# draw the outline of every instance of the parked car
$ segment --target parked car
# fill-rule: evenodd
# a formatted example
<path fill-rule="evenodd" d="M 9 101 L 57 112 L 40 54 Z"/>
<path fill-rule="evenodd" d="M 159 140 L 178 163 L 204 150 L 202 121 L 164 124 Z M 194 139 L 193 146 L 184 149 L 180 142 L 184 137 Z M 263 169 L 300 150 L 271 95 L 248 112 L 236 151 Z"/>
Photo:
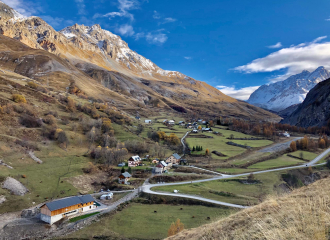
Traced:
<path fill-rule="evenodd" d="M 121 163 L 116 166 L 120 167 L 124 167 L 125 165 L 125 163 Z"/>

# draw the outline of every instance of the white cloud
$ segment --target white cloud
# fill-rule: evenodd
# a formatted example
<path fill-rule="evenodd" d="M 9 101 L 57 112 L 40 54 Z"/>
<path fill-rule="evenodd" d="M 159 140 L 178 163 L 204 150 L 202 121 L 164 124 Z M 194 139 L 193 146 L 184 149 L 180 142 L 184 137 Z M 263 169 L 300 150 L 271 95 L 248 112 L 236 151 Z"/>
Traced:
<path fill-rule="evenodd" d="M 178 20 L 170 17 L 167 18 L 164 18 L 164 20 L 158 24 L 164 24 L 174 22 Z"/>
<path fill-rule="evenodd" d="M 84 0 L 75 0 L 78 10 L 78 14 L 81 15 L 85 15 L 86 13 L 85 5 Z"/>
<path fill-rule="evenodd" d="M 293 45 L 288 48 L 284 48 L 272 53 L 265 57 L 253 60 L 253 61 L 245 65 L 234 68 L 234 70 L 247 73 L 270 72 L 286 69 L 286 74 L 277 76 L 270 81 L 277 81 L 285 79 L 287 76 L 299 73 L 304 70 L 314 71 L 317 67 L 322 66 L 326 68 L 330 68 L 330 42 L 319 42 L 326 38 L 326 36 L 322 36 L 308 43 L 303 43 L 296 46 Z"/>
<path fill-rule="evenodd" d="M 6 4 L 21 14 L 25 16 L 30 16 L 34 14 L 36 14 L 40 11 L 40 7 L 35 7 L 32 2 L 20 0 L 2 0 L 2 2 Z"/>
<path fill-rule="evenodd" d="M 139 40 L 140 38 L 144 38 L 145 37 L 145 33 L 143 32 L 139 32 L 141 33 L 136 33 L 134 37 L 135 37 L 135 40 Z"/>
<path fill-rule="evenodd" d="M 116 30 L 118 33 L 124 36 L 133 36 L 135 32 L 134 31 L 132 26 L 128 24 L 123 24 L 125 25 L 122 25 L 118 28 Z"/>
<path fill-rule="evenodd" d="M 154 19 L 160 19 L 161 17 L 159 13 L 155 10 L 153 16 Z"/>
<path fill-rule="evenodd" d="M 114 18 L 115 17 L 124 17 L 129 18 L 132 22 L 134 19 L 134 15 L 127 11 L 131 10 L 136 9 L 139 7 L 139 1 L 135 0 L 118 0 L 118 7 L 119 11 L 117 12 L 110 12 L 104 15 L 103 16 L 103 17 L 107 17 L 110 19 Z M 94 17 L 97 17 L 99 15 L 94 15 Z"/>
<path fill-rule="evenodd" d="M 155 32 L 150 32 L 146 35 L 146 39 L 149 43 L 154 44 L 158 44 L 160 45 L 166 42 L 168 38 L 166 34 L 161 32 L 159 30 Z"/>
<path fill-rule="evenodd" d="M 330 18 L 326 19 L 324 20 L 326 21 L 330 21 Z"/>
<path fill-rule="evenodd" d="M 273 45 L 268 46 L 268 48 L 281 48 L 282 46 L 281 42 L 279 42 Z"/>
<path fill-rule="evenodd" d="M 188 56 L 187 56 L 183 57 L 188 60 L 191 60 L 193 58 Z"/>
<path fill-rule="evenodd" d="M 229 86 L 221 86 L 216 86 L 216 88 L 220 90 L 223 93 L 234 98 L 242 100 L 247 100 L 254 91 L 260 87 L 258 86 L 254 86 L 237 89 L 236 90 L 235 86 L 227 87 Z"/>

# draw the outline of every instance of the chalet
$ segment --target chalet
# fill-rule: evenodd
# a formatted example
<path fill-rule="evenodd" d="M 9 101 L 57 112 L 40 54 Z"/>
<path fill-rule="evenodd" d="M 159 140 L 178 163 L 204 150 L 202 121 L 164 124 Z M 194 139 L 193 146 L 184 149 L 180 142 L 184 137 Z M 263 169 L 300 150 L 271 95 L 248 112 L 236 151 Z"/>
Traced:
<path fill-rule="evenodd" d="M 82 196 L 75 196 L 53 201 L 42 205 L 40 208 L 40 219 L 45 222 L 49 223 L 51 225 L 56 222 L 62 219 L 63 218 L 71 216 L 80 213 L 86 212 L 96 208 L 94 204 L 94 198 L 90 195 L 84 195 Z"/>
<path fill-rule="evenodd" d="M 131 177 L 131 174 L 127 173 L 129 172 L 125 172 L 121 174 L 118 178 L 118 183 L 121 184 L 129 184 L 129 181 Z"/>
<path fill-rule="evenodd" d="M 147 124 L 151 124 L 152 122 L 152 120 L 145 120 L 146 125 Z"/>
<path fill-rule="evenodd" d="M 132 156 L 128 161 L 128 166 L 131 167 L 135 167 L 139 165 L 139 163 L 140 165 L 142 161 L 141 159 L 137 154 L 136 156 Z"/>
<path fill-rule="evenodd" d="M 167 163 L 175 164 L 179 163 L 179 162 L 181 158 L 177 153 L 175 153 L 173 154 L 164 161 Z"/>
<path fill-rule="evenodd" d="M 154 172 L 157 174 L 162 174 L 164 170 L 164 168 L 162 164 L 160 163 L 156 165 L 154 169 Z"/>

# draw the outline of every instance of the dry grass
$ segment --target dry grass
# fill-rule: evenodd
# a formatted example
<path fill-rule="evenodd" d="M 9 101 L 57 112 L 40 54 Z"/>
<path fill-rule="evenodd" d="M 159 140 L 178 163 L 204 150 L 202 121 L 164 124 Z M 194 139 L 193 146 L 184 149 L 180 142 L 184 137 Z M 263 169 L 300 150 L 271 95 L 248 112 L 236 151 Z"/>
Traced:
<path fill-rule="evenodd" d="M 169 239 L 265 239 L 315 239 L 319 240 L 328 239 L 328 235 L 330 222 L 330 199 L 329 195 L 330 187 L 330 178 L 327 178 L 310 185 L 294 191 L 289 195 L 278 197 L 271 197 L 264 202 L 254 207 L 241 211 L 222 220 L 193 229 L 184 231 L 175 236 L 168 238 Z"/>

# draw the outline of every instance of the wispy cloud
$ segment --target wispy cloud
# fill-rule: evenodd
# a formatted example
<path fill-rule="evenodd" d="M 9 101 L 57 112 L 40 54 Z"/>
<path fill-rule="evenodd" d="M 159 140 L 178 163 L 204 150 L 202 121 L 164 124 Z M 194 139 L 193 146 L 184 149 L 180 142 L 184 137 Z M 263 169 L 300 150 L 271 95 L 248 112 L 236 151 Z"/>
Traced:
<path fill-rule="evenodd" d="M 129 18 L 132 22 L 134 19 L 134 15 L 128 11 L 138 8 L 140 3 L 136 0 L 118 0 L 118 12 L 110 12 L 104 15 L 103 16 L 103 17 L 107 17 L 110 19 L 114 18 L 115 17 L 122 17 Z M 93 16 L 95 17 L 99 17 L 101 15 L 97 14 Z"/>
<path fill-rule="evenodd" d="M 164 24 L 174 22 L 178 21 L 177 20 L 177 19 L 169 17 L 168 18 L 164 18 L 164 20 L 158 24 Z"/>
<path fill-rule="evenodd" d="M 258 86 L 254 86 L 237 89 L 236 90 L 235 86 L 222 86 L 220 85 L 215 87 L 220 90 L 223 93 L 234 98 L 242 100 L 247 100 L 254 91 L 260 87 Z"/>
<path fill-rule="evenodd" d="M 128 24 L 124 24 L 120 26 L 121 27 L 116 28 L 116 32 L 117 32 L 122 35 L 125 36 L 133 36 L 135 33 L 132 26 Z"/>
<path fill-rule="evenodd" d="M 160 19 L 161 17 L 159 13 L 155 10 L 153 16 L 154 19 Z"/>
<path fill-rule="evenodd" d="M 193 58 L 188 56 L 187 56 L 183 57 L 187 60 L 191 60 Z"/>
<path fill-rule="evenodd" d="M 326 21 L 330 21 L 330 18 L 326 19 L 324 20 Z"/>
<path fill-rule="evenodd" d="M 272 48 L 273 49 L 277 48 L 281 48 L 282 46 L 281 42 L 279 42 L 273 45 L 268 46 L 268 48 Z"/>
<path fill-rule="evenodd" d="M 166 42 L 168 38 L 166 34 L 162 32 L 163 30 L 164 29 L 160 29 L 155 32 L 150 32 L 146 34 L 146 39 L 148 43 L 153 44 L 160 45 Z"/>
<path fill-rule="evenodd" d="M 75 0 L 78 10 L 78 14 L 81 15 L 85 15 L 86 13 L 85 5 L 84 0 Z"/>
<path fill-rule="evenodd" d="M 30 16 L 38 13 L 41 11 L 41 7 L 39 6 L 34 6 L 34 3 L 30 1 L 16 0 L 3 0 L 1 1 L 14 9 L 21 14 L 25 16 Z"/>
<path fill-rule="evenodd" d="M 288 48 L 284 48 L 272 53 L 265 57 L 253 60 L 253 61 L 245 65 L 234 68 L 234 70 L 247 73 L 270 72 L 286 69 L 286 73 L 283 75 L 279 75 L 270 81 L 277 81 L 282 80 L 287 76 L 299 73 L 304 70 L 314 71 L 317 67 L 322 66 L 326 68 L 330 68 L 330 42 L 320 42 L 326 38 L 326 36 L 322 36 L 317 38 L 311 42 L 307 43 L 302 43 L 296 46 L 293 45 Z"/>

